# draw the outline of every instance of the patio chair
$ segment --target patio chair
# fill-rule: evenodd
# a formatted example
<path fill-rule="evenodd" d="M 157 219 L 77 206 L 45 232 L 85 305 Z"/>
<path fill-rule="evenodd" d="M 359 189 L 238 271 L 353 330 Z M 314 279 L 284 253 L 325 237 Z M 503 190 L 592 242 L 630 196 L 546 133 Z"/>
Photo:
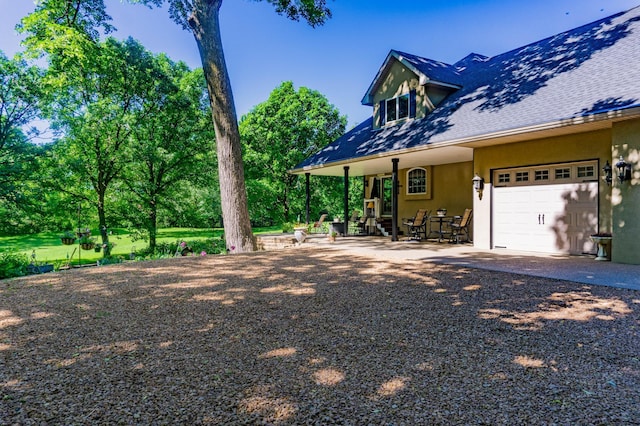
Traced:
<path fill-rule="evenodd" d="M 319 219 L 318 221 L 314 222 L 312 230 L 313 233 L 328 233 L 328 227 L 324 222 L 327 216 L 327 214 L 322 214 Z"/>
<path fill-rule="evenodd" d="M 415 217 L 409 221 L 405 222 L 403 225 L 407 226 L 408 230 L 409 239 L 414 240 L 421 240 L 422 238 L 427 239 L 427 225 L 429 213 L 426 209 L 419 209 L 416 213 Z"/>
<path fill-rule="evenodd" d="M 465 209 L 463 216 L 455 218 L 453 222 L 450 224 L 451 234 L 450 241 L 452 242 L 459 243 L 461 235 L 465 235 L 465 241 L 468 242 L 469 240 L 469 225 L 471 220 L 472 214 L 472 209 Z"/>
<path fill-rule="evenodd" d="M 369 218 L 370 219 L 367 215 L 362 215 L 355 224 L 355 228 L 357 232 L 354 232 L 358 235 L 364 235 L 368 233 L 367 226 Z"/>

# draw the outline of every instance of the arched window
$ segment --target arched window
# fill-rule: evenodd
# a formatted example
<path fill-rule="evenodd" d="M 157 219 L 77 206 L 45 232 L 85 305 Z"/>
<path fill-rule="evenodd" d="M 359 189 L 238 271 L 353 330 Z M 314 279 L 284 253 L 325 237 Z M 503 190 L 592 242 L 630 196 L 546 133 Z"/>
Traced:
<path fill-rule="evenodd" d="M 425 168 L 412 168 L 407 173 L 407 194 L 426 194 L 427 182 L 426 183 L 427 175 Z"/>

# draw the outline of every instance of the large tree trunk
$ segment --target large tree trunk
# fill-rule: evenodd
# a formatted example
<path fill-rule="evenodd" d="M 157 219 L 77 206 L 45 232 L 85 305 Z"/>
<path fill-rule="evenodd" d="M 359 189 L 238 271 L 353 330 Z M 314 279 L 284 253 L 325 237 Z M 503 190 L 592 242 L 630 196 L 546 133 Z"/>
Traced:
<path fill-rule="evenodd" d="M 101 236 L 102 245 L 104 248 L 103 253 L 103 257 L 109 257 L 111 254 L 106 221 L 105 205 L 104 202 L 106 189 L 100 189 L 98 192 L 98 209 L 99 225 L 99 229 Z"/>
<path fill-rule="evenodd" d="M 157 203 L 154 197 L 149 204 L 150 211 L 149 212 L 148 222 L 149 242 L 149 248 L 151 253 L 155 253 L 157 244 Z"/>
<path fill-rule="evenodd" d="M 224 57 L 219 24 L 219 9 L 223 0 L 193 0 L 193 13 L 189 19 L 189 24 L 197 43 L 208 88 L 216 136 L 220 190 L 225 236 L 227 247 L 231 252 L 244 252 L 257 250 L 252 233 L 248 209 L 239 131 L 231 87 Z"/>

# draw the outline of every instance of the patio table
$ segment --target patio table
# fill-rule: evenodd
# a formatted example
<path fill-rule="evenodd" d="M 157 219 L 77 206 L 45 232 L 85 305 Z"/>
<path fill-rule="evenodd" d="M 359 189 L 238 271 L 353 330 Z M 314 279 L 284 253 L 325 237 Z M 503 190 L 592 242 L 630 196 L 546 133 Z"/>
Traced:
<path fill-rule="evenodd" d="M 339 222 L 333 221 L 335 222 L 329 222 L 329 235 L 330 233 L 335 232 L 339 235 L 345 236 L 345 223 L 343 222 Z"/>
<path fill-rule="evenodd" d="M 442 242 L 445 236 L 450 232 L 443 229 L 443 224 L 448 224 L 452 222 L 455 216 L 443 216 L 435 215 L 430 218 L 431 223 L 438 223 L 437 230 L 431 230 L 429 234 L 434 233 L 438 235 L 438 242 Z"/>

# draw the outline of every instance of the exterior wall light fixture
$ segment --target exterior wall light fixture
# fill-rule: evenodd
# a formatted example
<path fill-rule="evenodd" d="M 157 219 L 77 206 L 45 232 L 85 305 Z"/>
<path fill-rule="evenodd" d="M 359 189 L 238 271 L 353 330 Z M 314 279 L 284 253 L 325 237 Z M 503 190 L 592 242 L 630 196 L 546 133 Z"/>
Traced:
<path fill-rule="evenodd" d="M 476 173 L 473 179 L 472 178 L 473 186 L 474 190 L 477 192 L 480 200 L 482 199 L 482 197 L 484 186 L 484 179 Z"/>
<path fill-rule="evenodd" d="M 619 161 L 615 165 L 618 171 L 618 178 L 620 182 L 620 183 L 631 180 L 631 164 L 624 161 L 623 157 L 621 156 L 620 155 Z"/>
<path fill-rule="evenodd" d="M 608 160 L 607 160 L 605 165 L 602 169 L 604 173 L 604 177 L 607 184 L 607 185 L 611 185 L 612 181 L 612 168 Z"/>

